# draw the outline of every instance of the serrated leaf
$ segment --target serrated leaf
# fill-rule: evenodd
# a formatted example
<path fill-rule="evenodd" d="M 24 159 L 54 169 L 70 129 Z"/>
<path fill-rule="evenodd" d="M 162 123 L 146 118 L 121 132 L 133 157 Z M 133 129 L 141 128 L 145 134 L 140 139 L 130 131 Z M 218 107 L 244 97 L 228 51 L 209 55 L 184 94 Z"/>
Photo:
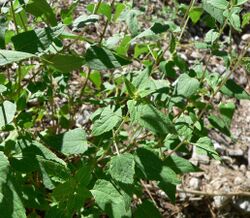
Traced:
<path fill-rule="evenodd" d="M 11 164 L 14 169 L 21 172 L 25 172 L 27 173 L 36 171 L 40 169 L 39 160 L 38 160 L 41 156 L 46 160 L 50 160 L 55 161 L 64 166 L 66 166 L 66 164 L 63 160 L 59 158 L 51 151 L 46 147 L 40 143 L 36 141 L 30 141 L 26 139 L 22 138 L 22 139 L 16 141 L 14 146 L 15 148 L 15 153 L 12 157 L 11 160 Z"/>
<path fill-rule="evenodd" d="M 207 0 L 207 2 L 213 6 L 213 7 L 224 10 L 227 9 L 227 8 L 229 4 L 230 3 L 226 0 Z"/>
<path fill-rule="evenodd" d="M 240 32 L 241 30 L 241 21 L 240 16 L 241 8 L 239 7 L 235 7 L 233 8 L 229 11 L 230 10 L 226 10 L 223 14 L 224 16 L 228 18 L 229 22 L 235 30 L 236 30 Z"/>
<path fill-rule="evenodd" d="M 64 165 L 52 160 L 48 160 L 44 159 L 45 158 L 41 156 L 37 156 L 36 158 L 39 164 L 40 172 L 41 170 L 42 179 L 43 183 L 46 188 L 51 190 L 55 188 L 57 183 L 62 183 L 66 181 L 70 176 L 70 172 L 68 168 L 64 166 Z"/>
<path fill-rule="evenodd" d="M 90 191 L 94 197 L 95 200 L 97 205 L 111 217 L 124 217 L 129 216 L 129 211 L 126 210 L 125 203 L 123 197 L 113 185 L 113 184 L 108 181 L 100 179 L 96 181 L 95 185 L 91 191 L 90 189 Z"/>
<path fill-rule="evenodd" d="M 72 217 L 74 213 L 82 208 L 86 199 L 91 197 L 91 193 L 90 192 L 86 187 L 89 183 L 91 179 L 91 171 L 89 167 L 87 166 L 83 166 L 77 171 L 75 175 L 68 179 L 65 183 L 61 184 L 60 184 L 53 190 L 52 195 L 56 200 L 58 203 L 58 211 L 59 211 L 64 214 L 68 217 Z"/>
<path fill-rule="evenodd" d="M 221 88 L 221 92 L 226 95 L 230 97 L 236 97 L 234 98 L 241 100 L 239 99 L 244 99 L 249 100 L 250 98 L 250 94 L 245 91 L 242 87 L 237 84 L 234 80 L 230 79 L 226 82 L 226 84 Z"/>
<path fill-rule="evenodd" d="M 122 119 L 122 113 L 121 109 L 118 109 L 118 110 L 114 112 L 110 107 L 106 107 L 102 112 L 99 119 L 94 122 L 92 130 L 92 134 L 95 136 L 97 136 L 109 131 L 113 129 Z"/>
<path fill-rule="evenodd" d="M 184 73 L 179 76 L 176 87 L 177 93 L 177 95 L 180 95 L 185 97 L 189 97 L 193 95 L 198 91 L 200 84 L 198 80 L 194 78 L 193 78 L 188 75 Z"/>
<path fill-rule="evenodd" d="M 207 152 L 209 156 L 211 156 L 216 159 L 219 159 L 219 156 L 215 149 L 211 140 L 207 137 L 203 137 L 199 139 L 194 145 L 198 147 L 196 148 L 202 149 L 202 150 Z"/>
<path fill-rule="evenodd" d="M 2 66 L 16 62 L 22 61 L 23 60 L 28 59 L 32 57 L 35 57 L 35 55 L 29 53 L 16 51 L 6 50 L 0 50 L 0 66 Z"/>
<path fill-rule="evenodd" d="M 205 11 L 209 14 L 216 20 L 221 24 L 223 24 L 224 20 L 224 18 L 223 13 L 225 9 L 220 9 L 222 8 L 220 7 L 225 8 L 225 5 L 222 3 L 221 7 L 220 4 L 215 2 L 218 0 L 202 0 L 202 6 Z M 223 3 L 226 0 L 222 0 Z M 213 5 L 216 4 L 217 6 Z M 219 9 L 218 7 L 219 5 Z"/>
<path fill-rule="evenodd" d="M 127 153 L 112 157 L 110 163 L 109 172 L 112 178 L 116 180 L 117 181 L 127 184 L 132 184 L 134 180 L 135 168 L 134 170 L 135 165 L 134 158 L 132 154 Z"/>
<path fill-rule="evenodd" d="M 20 33 L 12 37 L 11 39 L 13 43 L 16 50 L 19 51 L 30 53 L 34 54 L 47 53 L 49 52 L 49 48 L 52 44 L 53 43 L 57 43 L 57 37 L 61 35 L 63 33 L 64 29 L 64 25 L 60 25 L 50 28 L 51 27 L 41 28 Z"/>
<path fill-rule="evenodd" d="M 1 128 L 6 125 L 10 123 L 11 123 L 14 118 L 16 111 L 16 104 L 13 103 L 9 101 L 5 101 L 1 104 L 0 105 L 0 128 Z"/>
<path fill-rule="evenodd" d="M 136 101 L 128 101 L 127 106 L 128 104 L 128 108 L 130 115 L 131 121 L 137 123 L 143 127 L 149 130 L 155 134 L 165 135 L 170 132 L 175 133 L 175 129 L 171 121 L 167 116 L 157 109 L 152 105 L 148 104 L 143 104 L 141 103 L 137 104 Z"/>
<path fill-rule="evenodd" d="M 105 70 L 122 67 L 122 66 L 127 65 L 131 63 L 129 60 L 119 56 L 115 53 L 110 50 L 94 45 L 87 49 L 85 56 L 86 62 L 86 63 L 91 69 L 100 70 Z"/>

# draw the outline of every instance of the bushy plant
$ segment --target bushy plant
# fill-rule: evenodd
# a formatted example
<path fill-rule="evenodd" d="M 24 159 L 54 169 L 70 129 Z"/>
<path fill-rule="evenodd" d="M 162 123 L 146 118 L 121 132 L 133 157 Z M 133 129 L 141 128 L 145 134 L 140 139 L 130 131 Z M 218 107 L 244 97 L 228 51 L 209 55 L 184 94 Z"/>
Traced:
<path fill-rule="evenodd" d="M 250 99 L 250 95 L 234 81 L 233 74 L 239 67 L 250 68 L 250 58 L 246 56 L 250 42 L 238 51 L 232 47 L 232 32 L 241 31 L 250 21 L 249 13 L 242 13 L 242 7 L 248 0 L 203 0 L 201 4 L 193 0 L 187 6 L 174 1 L 172 6 L 161 5 L 162 11 L 157 11 L 162 17 L 147 17 L 147 1 L 139 7 L 129 1 L 100 1 L 88 4 L 83 12 L 81 0 L 73 1 L 64 8 L 60 7 L 63 1 L 29 0 L 10 0 L 1 6 L 0 35 L 0 126 L 1 130 L 0 147 L 0 217 L 8 218 L 37 217 L 97 217 L 105 215 L 112 217 L 161 217 L 156 201 L 143 193 L 147 188 L 145 184 L 150 182 L 166 193 L 171 202 L 175 201 L 176 185 L 180 184 L 182 175 L 189 172 L 196 172 L 201 170 L 187 160 L 194 149 L 196 153 L 220 160 L 220 158 L 208 136 L 209 129 L 214 128 L 231 138 L 230 126 L 235 107 L 233 99 Z M 203 39 L 198 39 L 189 43 L 192 49 L 198 51 L 201 57 L 191 63 L 182 57 L 182 47 L 186 45 L 183 39 L 186 32 L 188 23 L 195 25 L 201 22 L 208 30 Z M 225 66 L 225 72 L 219 73 L 209 67 L 214 56 Z M 220 93 L 227 102 L 215 101 Z"/>

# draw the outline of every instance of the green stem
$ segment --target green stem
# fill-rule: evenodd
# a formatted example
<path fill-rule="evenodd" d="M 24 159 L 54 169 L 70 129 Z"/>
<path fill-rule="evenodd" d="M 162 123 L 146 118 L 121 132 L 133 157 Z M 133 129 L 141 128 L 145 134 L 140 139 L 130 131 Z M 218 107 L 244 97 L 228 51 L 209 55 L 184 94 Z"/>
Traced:
<path fill-rule="evenodd" d="M 18 35 L 19 32 L 16 19 L 15 12 L 13 4 L 13 0 L 10 1 L 11 5 L 11 12 L 13 17 L 13 21 L 14 23 L 15 29 Z"/>
<path fill-rule="evenodd" d="M 110 21 L 108 18 L 107 20 L 104 27 L 103 31 L 100 38 L 99 44 L 101 44 L 103 40 L 108 26 Z M 115 1 L 116 0 L 112 0 L 111 5 L 112 10 L 115 2 Z"/>
<path fill-rule="evenodd" d="M 192 0 L 190 3 L 188 8 L 183 19 L 182 23 L 181 27 L 182 25 L 182 29 L 180 34 L 178 38 L 178 41 L 180 41 L 186 28 L 187 24 L 189 20 L 189 16 L 188 15 L 190 11 L 195 3 L 196 0 Z"/>

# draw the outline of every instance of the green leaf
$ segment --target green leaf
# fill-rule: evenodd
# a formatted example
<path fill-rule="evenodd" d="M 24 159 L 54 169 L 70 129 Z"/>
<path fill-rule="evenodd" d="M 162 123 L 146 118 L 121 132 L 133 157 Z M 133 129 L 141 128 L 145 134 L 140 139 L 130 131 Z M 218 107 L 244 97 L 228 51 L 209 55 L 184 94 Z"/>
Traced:
<path fill-rule="evenodd" d="M 175 127 L 180 138 L 181 136 L 183 139 L 184 141 L 184 139 L 189 140 L 191 139 L 193 130 L 192 126 L 193 122 L 190 116 L 189 116 L 182 114 L 181 115 L 181 116 L 177 118 L 175 123 Z"/>
<path fill-rule="evenodd" d="M 74 30 L 85 27 L 86 26 L 93 23 L 97 22 L 99 20 L 99 16 L 95 14 L 91 14 L 93 15 L 85 16 L 87 15 L 82 15 L 75 19 L 73 23 L 73 30 Z"/>
<path fill-rule="evenodd" d="M 199 7 L 193 7 L 189 12 L 189 16 L 194 24 L 197 23 L 200 19 L 200 18 L 203 13 L 203 9 Z"/>
<path fill-rule="evenodd" d="M 236 0 L 237 3 L 235 4 L 238 6 L 244 4 L 250 0 Z"/>
<path fill-rule="evenodd" d="M 127 65 L 131 63 L 129 60 L 119 56 L 115 53 L 110 50 L 94 45 L 87 49 L 85 56 L 86 62 L 86 63 L 91 69 L 100 70 L 105 70 L 122 67 L 122 66 Z"/>
<path fill-rule="evenodd" d="M 124 199 L 122 195 L 119 192 L 113 185 L 113 184 L 108 181 L 100 179 L 96 181 L 95 185 L 91 191 L 90 189 L 90 191 L 94 197 L 95 200 L 97 205 L 111 217 L 117 218 L 120 217 L 130 217 L 130 212 L 126 210 Z"/>
<path fill-rule="evenodd" d="M 219 0 L 217 4 L 216 1 L 218 0 L 202 0 L 202 6 L 205 11 L 209 14 L 216 20 L 221 24 L 223 24 L 224 20 L 223 12 L 227 8 L 225 0 Z M 225 8 L 225 9 L 221 9 L 221 8 Z M 223 2 L 222 3 L 222 4 L 219 3 Z M 224 5 L 223 3 L 224 1 Z M 218 7 L 219 5 L 219 9 Z"/>
<path fill-rule="evenodd" d="M 80 56 L 73 55 L 69 54 L 57 54 L 53 55 L 46 55 L 44 56 L 45 60 L 45 63 L 49 64 L 52 67 L 59 71 L 64 73 L 68 73 L 74 70 L 76 70 L 80 68 L 85 64 L 85 59 Z"/>
<path fill-rule="evenodd" d="M 136 165 L 142 174 L 136 174 L 143 179 L 147 179 L 151 180 L 162 181 L 166 183 L 177 184 L 181 183 L 175 172 L 169 167 L 152 151 L 148 149 L 142 148 L 138 148 L 136 152 L 135 161 L 136 161 Z"/>
<path fill-rule="evenodd" d="M 61 151 L 62 153 L 66 155 L 77 154 L 81 154 L 85 152 L 88 148 L 87 140 L 86 137 L 86 133 L 83 129 L 79 128 L 77 129 L 67 131 L 69 132 L 64 133 L 62 146 Z"/>
<path fill-rule="evenodd" d="M 47 24 L 49 24 L 53 26 L 56 26 L 57 24 L 57 20 L 55 15 L 52 9 L 49 4 L 48 4 L 46 0 L 32 0 L 26 5 L 25 9 L 27 12 L 35 16 L 36 17 L 44 17 L 46 20 Z"/>
<path fill-rule="evenodd" d="M 116 21 L 120 16 L 123 11 L 126 7 L 127 6 L 123 3 L 116 3 L 115 8 L 115 12 L 113 16 L 113 20 Z"/>
<path fill-rule="evenodd" d="M 92 134 L 95 136 L 97 136 L 109 131 L 116 127 L 116 126 L 122 119 L 122 113 L 121 109 L 118 109 L 118 110 L 114 112 L 110 107 L 106 107 L 102 112 L 99 119 L 94 122 L 92 130 Z"/>
<path fill-rule="evenodd" d="M 7 157 L 6 157 L 2 151 L 0 151 L 0 202 L 1 217 L 22 218 L 26 218 L 25 209 L 23 206 L 22 202 L 16 191 L 16 187 L 14 187 L 9 175 L 10 171 L 10 164 Z"/>
<path fill-rule="evenodd" d="M 32 172 L 36 171 L 40 169 L 39 158 L 43 157 L 44 158 L 42 159 L 55 161 L 65 167 L 67 165 L 66 164 L 63 160 L 59 158 L 51 151 L 46 147 L 40 143 L 36 141 L 30 141 L 24 138 L 21 139 L 16 141 L 14 146 L 15 148 L 15 155 L 14 153 L 11 159 L 11 164 L 14 169 L 18 171 L 27 173 L 28 172 Z"/>
<path fill-rule="evenodd" d="M 58 41 L 57 37 L 61 35 L 62 34 L 64 30 L 64 26 L 60 24 L 60 25 L 50 28 L 51 27 L 41 28 L 20 33 L 12 37 L 11 39 L 13 43 L 16 50 L 34 54 L 47 53 L 49 52 L 49 47 L 54 43 L 58 43 Z"/>
<path fill-rule="evenodd" d="M 47 144 L 61 152 L 65 155 L 67 156 L 69 155 L 73 155 L 82 154 L 86 152 L 88 148 L 88 145 L 86 137 L 86 133 L 83 128 L 78 128 L 76 129 L 70 130 L 62 134 L 45 137 L 45 139 L 44 139 Z"/>
<path fill-rule="evenodd" d="M 134 42 L 134 40 L 146 37 L 151 37 L 156 35 L 159 34 L 166 32 L 169 28 L 169 25 L 164 25 L 160 23 L 154 23 L 153 26 L 152 26 L 148 29 L 144 31 L 135 37 L 133 40 Z"/>
<path fill-rule="evenodd" d="M 208 43 L 211 43 L 212 44 L 219 38 L 220 34 L 213 29 L 210 30 L 206 33 L 204 41 Z"/>
<path fill-rule="evenodd" d="M 233 8 L 229 11 L 230 10 L 226 10 L 223 14 L 224 16 L 228 18 L 229 22 L 235 30 L 239 31 L 240 33 L 241 29 L 241 23 L 240 16 L 241 8 L 239 7 L 235 7 Z"/>
<path fill-rule="evenodd" d="M 87 166 L 83 166 L 85 167 L 82 167 L 77 171 L 75 175 L 68 179 L 65 183 L 61 184 L 60 184 L 53 190 L 52 195 L 56 200 L 58 203 L 58 210 L 62 213 L 66 215 L 68 217 L 72 217 L 74 213 L 74 212 L 78 211 L 83 207 L 86 200 L 87 199 L 91 197 L 91 193 L 90 192 L 86 187 L 89 183 L 91 179 L 91 171 L 89 167 Z"/>
<path fill-rule="evenodd" d="M 111 6 L 107 3 L 101 2 L 99 6 L 97 11 L 95 12 L 98 14 L 106 16 L 109 21 L 111 20 L 112 16 L 112 10 Z M 94 12 L 96 5 L 94 4 L 90 4 L 87 6 L 87 10 L 91 12 L 91 13 L 95 13 Z"/>
<path fill-rule="evenodd" d="M 221 114 L 222 115 L 224 120 L 224 121 L 228 124 L 226 125 L 230 127 L 234 112 L 236 107 L 234 103 L 230 102 L 226 103 L 222 103 L 219 105 L 219 109 Z"/>
<path fill-rule="evenodd" d="M 109 172 L 112 178 L 119 182 L 121 182 L 127 184 L 132 184 L 134 180 L 135 168 L 134 170 L 135 165 L 134 158 L 132 154 L 127 153 L 112 157 L 110 163 Z"/>
<path fill-rule="evenodd" d="M 213 126 L 214 127 L 223 133 L 228 136 L 231 136 L 230 130 L 228 125 L 227 124 L 224 119 L 218 116 L 212 115 L 211 115 L 208 117 L 209 121 Z"/>
<path fill-rule="evenodd" d="M 128 104 L 128 108 L 130 115 L 131 121 L 137 123 L 143 127 L 149 130 L 155 134 L 165 135 L 170 132 L 176 133 L 173 125 L 171 121 L 167 116 L 157 109 L 152 105 L 148 104 L 137 104 L 136 101 L 128 101 L 127 106 Z"/>
<path fill-rule="evenodd" d="M 242 22 L 242 26 L 243 28 L 250 23 L 250 11 L 249 13 L 245 13 L 242 18 L 243 19 Z"/>
<path fill-rule="evenodd" d="M 138 10 L 134 9 L 127 9 L 122 12 L 120 16 L 120 20 L 122 20 L 126 21 L 126 23 L 130 32 L 132 36 L 133 37 L 137 35 L 138 35 L 139 31 L 139 23 L 137 17 L 137 16 L 141 14 L 142 13 Z"/>
<path fill-rule="evenodd" d="M 19 184 L 22 194 L 22 200 L 25 207 L 26 208 L 32 208 L 37 209 L 42 211 L 44 210 L 48 210 L 49 206 L 49 203 L 47 198 L 46 197 L 46 193 L 44 189 L 39 187 L 33 186 L 35 185 L 27 184 L 23 185 Z M 34 200 L 35 199 L 37 200 Z"/>
<path fill-rule="evenodd" d="M 137 90 L 135 86 L 126 78 L 124 76 L 124 80 L 127 91 L 130 97 L 133 97 L 131 98 L 135 97 L 136 92 Z"/>
<path fill-rule="evenodd" d="M 165 193 L 173 203 L 175 203 L 176 197 L 176 185 L 170 183 L 166 183 L 162 181 L 158 183 L 158 187 L 165 192 Z"/>
<path fill-rule="evenodd" d="M 170 60 L 171 61 L 162 61 L 159 66 L 159 68 L 162 72 L 166 74 L 167 77 L 174 78 L 175 80 L 176 76 L 176 72 L 174 68 L 175 64 L 174 61 Z"/>
<path fill-rule="evenodd" d="M 213 7 L 224 10 L 227 9 L 228 5 L 229 7 L 229 2 L 226 0 L 207 0 L 207 3 L 211 4 Z"/>
<path fill-rule="evenodd" d="M 23 204 L 21 199 L 17 191 L 17 184 L 14 185 L 13 181 L 12 181 L 9 179 L 7 179 L 5 184 L 3 185 L 2 186 L 0 194 L 0 203 L 1 217 L 8 218 L 6 217 L 17 218 L 26 218 L 26 211 Z"/>
<path fill-rule="evenodd" d="M 16 51 L 6 50 L 0 50 L 0 66 L 2 66 L 16 62 L 22 61 L 23 60 L 28 59 L 32 57 L 35 57 L 35 55 L 29 53 Z"/>
<path fill-rule="evenodd" d="M 207 137 L 203 137 L 199 139 L 194 145 L 203 150 L 207 152 L 209 156 L 211 156 L 216 159 L 219 159 L 219 155 L 218 154 L 215 150 L 212 142 L 211 139 L 210 139 Z"/>
<path fill-rule="evenodd" d="M 250 100 L 250 94 L 245 91 L 242 87 L 237 84 L 234 80 L 230 79 L 229 79 L 223 87 L 221 88 L 221 92 L 226 95 L 230 97 L 233 97 L 240 100 L 241 99 L 243 99 Z"/>
<path fill-rule="evenodd" d="M 162 217 L 159 211 L 151 201 L 146 200 L 144 201 L 143 202 L 143 203 L 138 205 L 138 207 L 137 207 L 133 217 L 138 218 L 144 218 L 149 217 L 156 218 L 160 218 Z"/>
<path fill-rule="evenodd" d="M 16 104 L 13 103 L 9 101 L 4 101 L 3 104 L 0 104 L 0 128 L 1 128 L 6 125 L 10 123 L 11 123 L 14 118 L 16 111 Z"/>
<path fill-rule="evenodd" d="M 7 87 L 1 84 L 0 85 L 0 94 L 1 94 L 7 90 Z"/>
<path fill-rule="evenodd" d="M 189 97 L 195 94 L 199 89 L 200 84 L 198 80 L 189 76 L 188 74 L 181 74 L 178 79 L 177 84 L 176 91 L 177 89 L 177 95 L 180 95 L 185 97 Z"/>
<path fill-rule="evenodd" d="M 70 172 L 68 168 L 64 165 L 53 160 L 48 160 L 41 156 L 37 155 L 36 158 L 38 162 L 40 171 L 42 176 L 42 180 L 44 185 L 46 188 L 51 190 L 55 188 L 57 183 L 62 183 L 66 181 L 70 176 Z"/>
<path fill-rule="evenodd" d="M 0 176 L 1 174 L 0 179 L 0 202 L 2 202 L 3 195 L 2 194 L 2 188 L 5 183 L 6 183 L 9 171 L 10 164 L 9 163 L 8 159 L 1 150 L 0 153 Z"/>
<path fill-rule="evenodd" d="M 174 155 L 170 155 L 165 161 L 164 159 L 164 164 L 169 167 L 173 170 L 178 174 L 183 174 L 191 172 L 198 172 L 201 170 L 196 166 L 192 164 L 192 163 L 185 159 L 181 157 Z"/>

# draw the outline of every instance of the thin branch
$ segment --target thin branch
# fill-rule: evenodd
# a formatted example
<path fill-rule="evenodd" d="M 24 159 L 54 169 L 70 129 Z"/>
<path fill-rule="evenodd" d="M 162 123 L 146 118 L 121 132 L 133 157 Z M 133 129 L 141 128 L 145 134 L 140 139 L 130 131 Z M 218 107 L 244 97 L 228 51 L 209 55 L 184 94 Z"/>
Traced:
<path fill-rule="evenodd" d="M 182 193 L 198 195 L 209 196 L 229 196 L 227 197 L 241 196 L 250 197 L 250 192 L 242 192 L 244 191 L 240 192 L 210 192 L 200 191 L 187 189 L 183 190 L 185 189 L 178 189 L 177 187 L 177 191 Z"/>
<path fill-rule="evenodd" d="M 145 184 L 143 180 L 140 180 L 141 183 L 147 193 L 154 204 L 157 208 L 158 208 L 157 204 L 154 199 L 146 184 Z"/>

